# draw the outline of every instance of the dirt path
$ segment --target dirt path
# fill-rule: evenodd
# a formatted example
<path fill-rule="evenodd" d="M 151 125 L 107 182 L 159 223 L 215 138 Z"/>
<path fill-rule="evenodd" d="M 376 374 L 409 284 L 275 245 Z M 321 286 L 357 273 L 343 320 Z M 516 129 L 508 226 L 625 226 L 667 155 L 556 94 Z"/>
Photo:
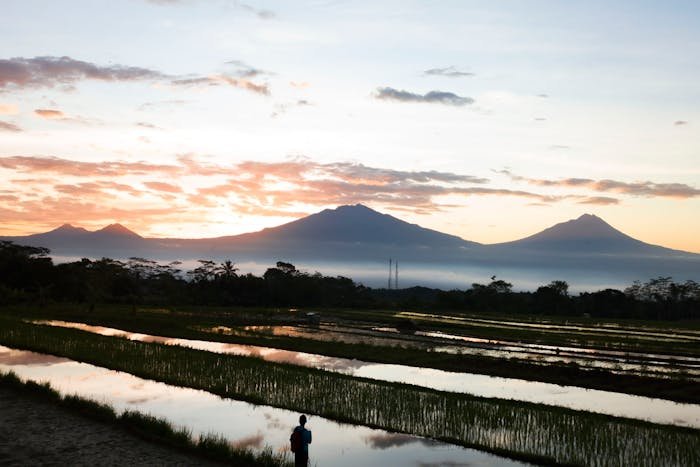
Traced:
<path fill-rule="evenodd" d="M 53 465 L 89 466 L 100 465 L 112 466 L 135 465 L 219 465 L 148 442 L 117 427 L 86 418 L 46 401 L 39 400 L 0 386 L 0 466 Z"/>

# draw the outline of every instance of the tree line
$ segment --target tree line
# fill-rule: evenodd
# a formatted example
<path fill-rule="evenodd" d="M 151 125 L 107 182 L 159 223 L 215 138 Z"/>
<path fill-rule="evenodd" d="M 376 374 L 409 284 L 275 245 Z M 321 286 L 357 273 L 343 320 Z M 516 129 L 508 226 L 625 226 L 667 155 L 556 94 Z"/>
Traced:
<path fill-rule="evenodd" d="M 424 287 L 412 287 L 398 290 L 366 287 L 342 276 L 331 277 L 299 270 L 292 264 L 280 261 L 260 276 L 240 273 L 232 261 L 199 260 L 196 268 L 184 272 L 181 262 L 172 262 L 164 265 L 144 258 L 131 258 L 125 261 L 104 258 L 97 260 L 83 259 L 73 262 L 54 264 L 46 248 L 18 245 L 8 241 L 0 241 L 0 305 L 61 302 L 93 304 L 104 303 L 177 306 L 185 305 L 289 307 L 385 308 L 487 312 L 651 319 L 700 319 L 700 285 L 694 281 L 676 282 L 669 277 L 660 277 L 644 282 L 635 282 L 624 290 L 609 289 L 572 295 L 566 282 L 558 280 L 542 286 L 533 292 L 515 292 L 511 284 L 494 276 L 489 284 L 474 283 L 466 289 L 443 290 Z"/>

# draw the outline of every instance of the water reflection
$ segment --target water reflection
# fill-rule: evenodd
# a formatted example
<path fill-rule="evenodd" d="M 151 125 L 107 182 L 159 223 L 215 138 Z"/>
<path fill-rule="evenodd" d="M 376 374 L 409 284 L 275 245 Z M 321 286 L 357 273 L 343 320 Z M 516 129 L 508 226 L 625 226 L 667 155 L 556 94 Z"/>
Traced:
<path fill-rule="evenodd" d="M 277 452 L 288 451 L 289 434 L 296 424 L 298 413 L 266 406 L 261 406 L 219 397 L 204 391 L 182 388 L 139 378 L 135 376 L 65 359 L 44 365 L 11 365 L 0 362 L 0 371 L 14 371 L 22 380 L 47 381 L 62 394 L 73 394 L 111 404 L 117 411 L 134 410 L 168 420 L 178 427 L 187 427 L 196 436 L 211 433 L 222 434 L 233 444 L 258 449 L 268 444 Z M 397 435 L 381 430 L 338 423 L 312 415 L 307 426 L 314 432 L 314 442 L 311 448 L 311 465 L 347 467 L 362 465 L 420 465 L 425 464 L 448 465 L 514 466 L 523 464 L 478 451 L 406 435 Z M 48 356 L 15 350 L 0 346 L 0 356 L 12 353 L 29 361 L 49 361 Z M 416 441 L 390 445 L 380 442 L 396 436 Z M 366 440 L 380 440 L 376 446 Z"/>
<path fill-rule="evenodd" d="M 19 351 L 6 348 L 0 347 L 0 364 L 11 366 L 21 365 L 30 366 L 42 366 L 71 361 L 68 359 L 51 355 Z"/>
<path fill-rule="evenodd" d="M 392 447 L 401 446 L 413 443 L 421 443 L 428 446 L 434 446 L 440 444 L 440 443 L 434 440 L 404 434 L 389 433 L 385 434 L 375 434 L 364 438 L 366 444 L 374 449 L 387 449 Z"/>
<path fill-rule="evenodd" d="M 158 337 L 126 332 L 121 330 L 77 323 L 51 321 L 42 323 L 57 326 L 75 328 L 104 335 L 121 336 L 133 340 L 164 343 L 170 345 L 177 345 L 214 352 L 258 357 L 268 361 L 293 363 L 298 365 L 345 373 L 354 376 L 393 382 L 405 383 L 439 390 L 472 394 L 477 396 L 526 401 L 661 423 L 700 428 L 700 404 L 688 404 L 647 397 L 525 380 L 466 373 L 459 373 L 427 368 L 390 364 L 381 364 L 264 347 L 205 341 Z"/>
<path fill-rule="evenodd" d="M 378 346 L 411 348 L 437 352 L 524 360 L 531 363 L 542 363 L 575 364 L 584 368 L 601 369 L 617 374 L 628 374 L 686 378 L 700 376 L 700 358 L 685 356 L 596 349 L 583 347 L 560 346 L 522 343 L 513 341 L 479 338 L 445 333 L 437 331 L 432 332 L 420 331 L 407 335 L 392 327 L 355 328 L 333 325 L 324 325 L 314 328 L 299 326 L 248 326 L 237 328 L 216 327 L 218 334 L 244 335 L 258 334 L 277 336 L 298 337 L 328 342 L 337 341 L 353 344 L 358 343 L 370 343 Z M 199 330 L 213 331 L 209 328 Z"/>

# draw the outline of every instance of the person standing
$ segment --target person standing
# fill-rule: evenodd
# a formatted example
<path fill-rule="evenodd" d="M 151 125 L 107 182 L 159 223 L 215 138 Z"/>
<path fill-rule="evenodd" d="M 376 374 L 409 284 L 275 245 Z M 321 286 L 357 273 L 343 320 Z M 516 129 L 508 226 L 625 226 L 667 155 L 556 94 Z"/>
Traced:
<path fill-rule="evenodd" d="M 311 431 L 305 428 L 305 426 L 307 419 L 305 415 L 301 415 L 299 418 L 299 425 L 295 427 L 290 437 L 291 449 L 295 456 L 295 467 L 307 467 L 309 457 L 308 446 L 312 441 L 312 435 Z"/>

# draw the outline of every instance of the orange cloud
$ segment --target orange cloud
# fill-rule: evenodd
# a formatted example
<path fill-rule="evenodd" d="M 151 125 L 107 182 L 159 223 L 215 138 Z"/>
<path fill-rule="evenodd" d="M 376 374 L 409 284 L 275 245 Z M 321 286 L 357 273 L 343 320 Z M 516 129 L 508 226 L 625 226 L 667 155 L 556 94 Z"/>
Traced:
<path fill-rule="evenodd" d="M 0 103 L 0 115 L 15 115 L 19 113 L 18 107 L 12 104 L 4 104 Z"/>
<path fill-rule="evenodd" d="M 181 193 L 182 189 L 178 186 L 172 184 L 161 182 L 144 182 L 144 185 L 154 190 L 159 191 L 171 193 Z"/>
<path fill-rule="evenodd" d="M 55 157 L 23 156 L 12 156 L 8 157 L 0 157 L 0 168 L 12 169 L 20 173 L 51 173 L 59 175 L 88 176 L 113 176 L 159 174 L 173 174 L 181 172 L 182 168 L 177 166 L 152 164 L 144 162 L 132 162 L 116 161 L 94 162 L 77 161 Z"/>
<path fill-rule="evenodd" d="M 124 222 L 145 233 L 153 224 L 177 224 L 219 222 L 222 212 L 274 217 L 299 217 L 318 207 L 363 203 L 389 209 L 428 213 L 455 207 L 455 199 L 479 196 L 503 196 L 519 198 L 532 203 L 554 203 L 566 200 L 586 204 L 604 205 L 617 203 L 618 199 L 602 196 L 584 196 L 580 194 L 554 195 L 495 186 L 491 180 L 473 175 L 438 171 L 412 171 L 383 168 L 348 162 L 322 163 L 303 158 L 278 162 L 246 161 L 228 165 L 207 163 L 191 154 L 180 154 L 172 164 L 157 164 L 140 161 L 111 160 L 99 162 L 88 162 L 55 157 L 25 156 L 0 157 L 0 169 L 10 173 L 1 186 L 11 198 L 0 197 L 0 221 L 16 231 L 18 225 L 55 225 L 70 221 L 85 225 Z M 591 181 L 570 179 L 567 183 L 573 188 L 587 188 Z M 440 202 L 446 197 L 452 198 L 451 205 Z"/>
<path fill-rule="evenodd" d="M 48 119 L 61 119 L 65 118 L 65 115 L 62 111 L 53 109 L 34 109 L 34 113 L 43 118 Z"/>

